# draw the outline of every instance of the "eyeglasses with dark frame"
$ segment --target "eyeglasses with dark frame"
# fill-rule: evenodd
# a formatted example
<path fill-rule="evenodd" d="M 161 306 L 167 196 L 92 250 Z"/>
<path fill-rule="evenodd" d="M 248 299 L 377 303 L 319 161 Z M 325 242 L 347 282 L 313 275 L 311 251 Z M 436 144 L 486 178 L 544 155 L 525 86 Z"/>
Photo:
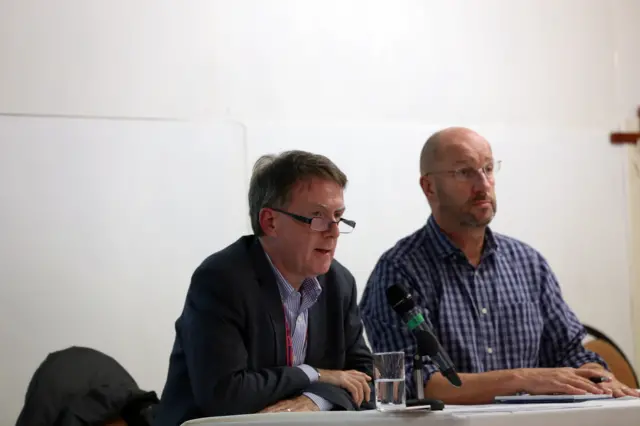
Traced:
<path fill-rule="evenodd" d="M 457 181 L 473 181 L 482 177 L 482 173 L 487 179 L 492 180 L 501 168 L 501 160 L 491 162 L 480 168 L 466 167 L 453 170 L 447 170 L 428 172 L 423 176 L 435 174 L 441 174 L 446 173 L 452 175 Z"/>
<path fill-rule="evenodd" d="M 271 207 L 271 209 L 278 212 L 286 215 L 302 223 L 308 224 L 313 231 L 323 232 L 328 231 L 333 223 L 337 224 L 340 234 L 347 234 L 352 232 L 356 226 L 356 222 L 345 218 L 341 218 L 336 221 L 320 217 L 313 217 L 311 218 L 299 215 L 280 209 Z"/>

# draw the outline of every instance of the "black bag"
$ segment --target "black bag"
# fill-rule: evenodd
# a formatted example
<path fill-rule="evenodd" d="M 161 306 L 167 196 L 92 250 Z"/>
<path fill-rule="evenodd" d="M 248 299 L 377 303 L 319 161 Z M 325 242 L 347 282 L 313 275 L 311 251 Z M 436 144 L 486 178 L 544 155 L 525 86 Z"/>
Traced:
<path fill-rule="evenodd" d="M 151 426 L 151 412 L 158 400 L 156 393 L 141 390 L 128 372 L 117 361 L 105 354 L 93 349 L 81 347 L 71 347 L 48 355 L 35 372 L 27 389 L 24 405 L 15 426 L 96 426 L 123 419 L 129 426 Z"/>

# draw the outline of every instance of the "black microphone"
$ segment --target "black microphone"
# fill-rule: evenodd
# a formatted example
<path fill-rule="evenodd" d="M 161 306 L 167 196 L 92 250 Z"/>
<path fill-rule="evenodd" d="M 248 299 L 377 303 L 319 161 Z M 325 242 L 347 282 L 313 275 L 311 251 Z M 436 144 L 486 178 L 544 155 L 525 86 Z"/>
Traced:
<path fill-rule="evenodd" d="M 427 325 L 422 314 L 416 306 L 411 294 L 399 285 L 393 285 L 387 289 L 387 299 L 393 310 L 401 316 L 409 329 L 415 337 L 418 349 L 418 355 L 423 356 L 429 356 L 436 365 L 451 384 L 457 387 L 461 386 L 462 382 L 455 370 L 455 366 L 432 332 Z"/>

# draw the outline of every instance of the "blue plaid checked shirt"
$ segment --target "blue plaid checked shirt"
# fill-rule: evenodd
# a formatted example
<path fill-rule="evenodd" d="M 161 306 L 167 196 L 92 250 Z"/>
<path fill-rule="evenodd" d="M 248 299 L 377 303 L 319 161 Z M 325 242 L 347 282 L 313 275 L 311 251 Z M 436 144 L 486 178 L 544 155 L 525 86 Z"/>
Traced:
<path fill-rule="evenodd" d="M 487 230 L 480 265 L 475 269 L 441 230 L 431 216 L 425 226 L 413 234 L 398 241 L 396 245 L 381 256 L 365 288 L 360 304 L 362 318 L 369 341 L 374 352 L 405 351 L 407 398 L 416 398 L 412 356 L 416 349 L 413 337 L 389 305 L 386 296 L 386 289 L 394 284 L 402 284 L 412 294 L 417 306 L 423 310 L 425 320 L 453 361 L 458 372 L 475 373 L 504 369 L 546 367 L 576 367 L 592 362 L 607 366 L 602 359 L 582 346 L 585 330 L 576 316 L 563 300 L 558 282 L 546 261 L 535 249 L 517 240 Z M 425 383 L 437 369 L 432 363 L 425 363 Z"/>

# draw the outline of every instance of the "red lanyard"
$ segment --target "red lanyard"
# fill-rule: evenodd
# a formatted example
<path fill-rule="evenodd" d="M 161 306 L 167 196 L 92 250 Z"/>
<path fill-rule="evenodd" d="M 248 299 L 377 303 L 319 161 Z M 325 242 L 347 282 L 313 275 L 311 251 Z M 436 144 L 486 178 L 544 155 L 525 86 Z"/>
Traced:
<path fill-rule="evenodd" d="M 294 355 L 293 338 L 292 334 L 287 317 L 287 311 L 285 306 L 283 304 L 284 318 L 285 325 L 286 343 L 286 360 L 287 366 L 293 366 L 294 360 Z M 306 344 L 306 340 L 308 337 L 308 326 L 307 328 L 305 337 L 305 341 L 303 341 L 303 345 Z"/>
<path fill-rule="evenodd" d="M 291 332 L 289 324 L 287 318 L 287 314 L 286 309 L 283 304 L 284 314 L 285 329 L 286 337 L 286 362 L 289 367 L 293 366 L 294 353 L 293 346 L 293 341 Z"/>

